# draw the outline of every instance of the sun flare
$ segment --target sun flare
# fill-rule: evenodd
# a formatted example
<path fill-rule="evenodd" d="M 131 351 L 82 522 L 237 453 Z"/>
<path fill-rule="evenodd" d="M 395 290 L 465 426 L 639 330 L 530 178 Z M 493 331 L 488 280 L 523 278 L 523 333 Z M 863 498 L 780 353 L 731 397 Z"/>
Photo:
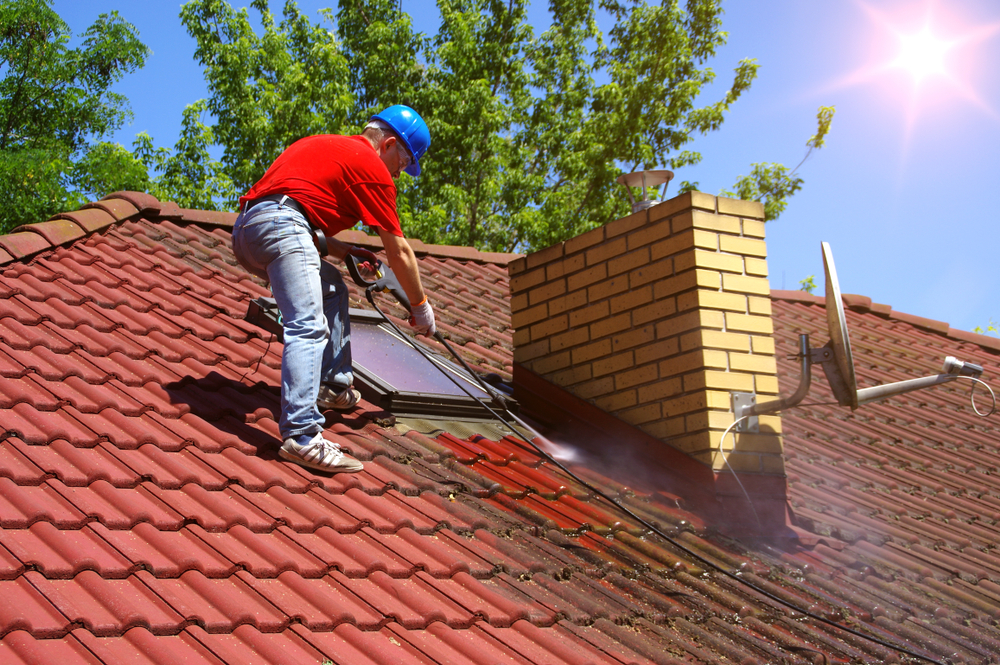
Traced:
<path fill-rule="evenodd" d="M 984 47 L 1000 35 L 1000 21 L 978 21 L 966 12 L 961 12 L 942 0 L 908 1 L 905 13 L 899 8 L 888 8 L 871 0 L 855 0 L 869 20 L 868 61 L 831 83 L 830 90 L 878 82 L 877 93 L 897 111 L 901 111 L 902 126 L 907 135 L 914 129 L 918 116 L 953 109 L 957 100 L 970 104 L 1000 120 L 1000 115 L 985 98 L 981 89 L 991 68 Z M 924 4 L 923 11 L 919 11 L 913 4 Z"/>
<path fill-rule="evenodd" d="M 892 65 L 910 73 L 915 82 L 919 83 L 932 76 L 950 76 L 946 64 L 947 56 L 954 43 L 933 33 L 929 27 L 924 27 L 920 32 L 898 35 L 899 43 L 898 55 Z"/>

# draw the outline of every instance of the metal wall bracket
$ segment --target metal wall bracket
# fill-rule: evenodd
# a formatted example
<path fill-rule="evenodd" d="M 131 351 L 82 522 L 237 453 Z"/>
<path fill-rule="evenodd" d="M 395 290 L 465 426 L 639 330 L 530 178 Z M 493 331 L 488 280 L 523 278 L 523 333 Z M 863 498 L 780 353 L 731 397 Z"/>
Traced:
<path fill-rule="evenodd" d="M 737 418 L 741 417 L 745 409 L 756 405 L 756 395 L 753 393 L 741 392 L 732 392 L 732 409 Z M 738 423 L 734 431 L 741 432 L 759 433 L 759 420 L 757 415 L 751 415 L 745 420 Z"/>

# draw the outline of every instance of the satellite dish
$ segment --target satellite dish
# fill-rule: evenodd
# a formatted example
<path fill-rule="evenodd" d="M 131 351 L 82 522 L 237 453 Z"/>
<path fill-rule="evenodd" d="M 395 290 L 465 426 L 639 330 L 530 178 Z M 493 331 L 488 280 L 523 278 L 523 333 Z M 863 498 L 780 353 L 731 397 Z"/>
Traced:
<path fill-rule="evenodd" d="M 828 363 L 824 363 L 823 367 L 835 396 L 840 406 L 849 406 L 853 409 L 858 408 L 857 383 L 842 297 L 831 249 L 828 243 L 823 242 L 821 246 L 825 272 L 826 308 L 830 341 L 827 346 L 832 350 L 834 361 L 833 367 Z"/>
<path fill-rule="evenodd" d="M 858 389 L 842 297 L 830 246 L 824 241 L 822 246 L 826 283 L 826 308 L 830 340 L 823 347 L 810 348 L 808 334 L 799 335 L 800 357 L 802 368 L 800 383 L 795 393 L 791 396 L 758 403 L 754 393 L 735 392 L 731 394 L 733 411 L 737 418 L 736 431 L 758 431 L 757 415 L 776 412 L 798 405 L 808 392 L 811 380 L 810 365 L 820 363 L 839 405 L 856 409 L 861 405 L 881 400 L 893 396 L 952 381 L 962 376 L 978 379 L 984 369 L 980 366 L 947 356 L 941 374 Z"/>

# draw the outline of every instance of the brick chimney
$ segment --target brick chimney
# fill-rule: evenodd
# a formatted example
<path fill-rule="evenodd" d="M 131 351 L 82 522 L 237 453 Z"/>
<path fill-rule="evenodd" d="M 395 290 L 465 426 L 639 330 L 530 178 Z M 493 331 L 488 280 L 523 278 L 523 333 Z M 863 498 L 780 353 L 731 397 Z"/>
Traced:
<path fill-rule="evenodd" d="M 528 370 L 664 443 L 662 450 L 680 451 L 713 472 L 706 475 L 717 478 L 726 468 L 718 447 L 724 430 L 734 419 L 729 391 L 755 392 L 765 399 L 778 393 L 762 204 L 690 192 L 509 263 L 515 372 Z M 778 476 L 784 488 L 780 417 L 761 416 L 759 434 L 743 434 L 725 439 L 729 465 L 739 473 Z"/>

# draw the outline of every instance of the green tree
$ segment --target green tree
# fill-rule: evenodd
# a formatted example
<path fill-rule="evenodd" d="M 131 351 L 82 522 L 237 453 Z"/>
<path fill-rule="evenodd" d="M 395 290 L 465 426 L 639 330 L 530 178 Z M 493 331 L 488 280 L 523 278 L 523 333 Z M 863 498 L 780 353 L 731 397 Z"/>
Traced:
<path fill-rule="evenodd" d="M 358 132 L 373 111 L 390 104 L 407 103 L 420 111 L 434 136 L 418 183 L 404 175 L 398 183 L 400 214 L 406 234 L 428 241 L 472 245 L 489 250 L 537 249 L 627 214 L 630 208 L 613 181 L 621 172 L 664 165 L 676 169 L 698 162 L 702 157 L 688 145 L 699 135 L 719 129 L 728 110 L 756 77 L 757 64 L 748 58 L 735 64 L 731 82 L 718 98 L 700 106 L 703 91 L 717 76 L 709 64 L 723 42 L 720 0 L 673 0 L 654 7 L 638 0 L 552 0 L 549 27 L 538 34 L 526 20 L 527 0 L 437 0 L 441 26 L 432 37 L 413 32 L 411 20 L 393 0 L 341 0 L 337 13 L 323 12 L 325 27 L 313 24 L 288 0 L 278 23 L 264 0 L 251 0 L 260 27 L 253 26 L 248 9 L 235 10 L 226 0 L 190 0 L 182 8 L 181 19 L 198 44 L 195 57 L 205 68 L 213 135 L 223 149 L 222 163 L 237 192 L 248 190 L 285 146 L 307 134 Z M 746 197 L 767 196 L 766 207 L 775 213 L 800 184 L 787 169 L 768 180 L 754 170 Z M 611 14 L 615 24 L 605 35 L 596 22 L 598 5 Z"/>
<path fill-rule="evenodd" d="M 823 147 L 826 136 L 829 132 L 835 112 L 835 107 L 820 107 L 817 113 L 817 133 L 806 142 L 807 150 L 803 158 L 795 168 L 790 170 L 782 164 L 774 163 L 756 163 L 752 165 L 750 175 L 740 177 L 735 186 L 735 191 L 722 190 L 721 195 L 747 200 L 760 201 L 764 204 L 765 220 L 769 221 L 777 218 L 785 210 L 789 198 L 802 188 L 804 180 L 796 174 L 801 167 L 814 151 Z"/>
<path fill-rule="evenodd" d="M 223 148 L 222 162 L 238 193 L 246 192 L 287 145 L 304 136 L 317 133 L 335 133 L 349 130 L 347 118 L 355 103 L 350 88 L 346 60 L 329 30 L 310 23 L 291 0 L 286 3 L 283 21 L 276 23 L 266 0 L 252 0 L 251 5 L 261 18 L 261 35 L 255 34 L 247 9 L 235 10 L 224 0 L 195 0 L 182 6 L 181 20 L 198 44 L 194 57 L 204 66 L 210 97 L 206 103 L 216 122 L 211 128 L 214 138 Z"/>
<path fill-rule="evenodd" d="M 136 136 L 133 156 L 142 166 L 144 173 L 158 173 L 142 191 L 147 191 L 162 201 L 173 200 L 182 207 L 210 210 L 217 210 L 236 197 L 232 180 L 225 172 L 221 162 L 210 157 L 209 148 L 214 142 L 213 131 L 200 120 L 207 107 L 206 100 L 200 100 L 184 108 L 181 133 L 173 152 L 165 148 L 156 148 L 151 137 L 143 132 Z"/>
<path fill-rule="evenodd" d="M 800 289 L 798 290 L 811 294 L 813 293 L 817 286 L 815 283 L 815 275 L 811 275 L 799 281 Z"/>
<path fill-rule="evenodd" d="M 0 3 L 0 232 L 5 232 L 21 223 L 38 221 L 56 213 L 78 207 L 91 192 L 142 186 L 146 180 L 136 160 L 123 147 L 99 141 L 121 127 L 131 115 L 126 98 L 109 90 L 121 77 L 142 67 L 149 50 L 139 40 L 135 28 L 114 12 L 103 14 L 81 35 L 82 43 L 78 48 L 69 48 L 70 29 L 51 8 L 49 0 L 5 0 Z"/>

